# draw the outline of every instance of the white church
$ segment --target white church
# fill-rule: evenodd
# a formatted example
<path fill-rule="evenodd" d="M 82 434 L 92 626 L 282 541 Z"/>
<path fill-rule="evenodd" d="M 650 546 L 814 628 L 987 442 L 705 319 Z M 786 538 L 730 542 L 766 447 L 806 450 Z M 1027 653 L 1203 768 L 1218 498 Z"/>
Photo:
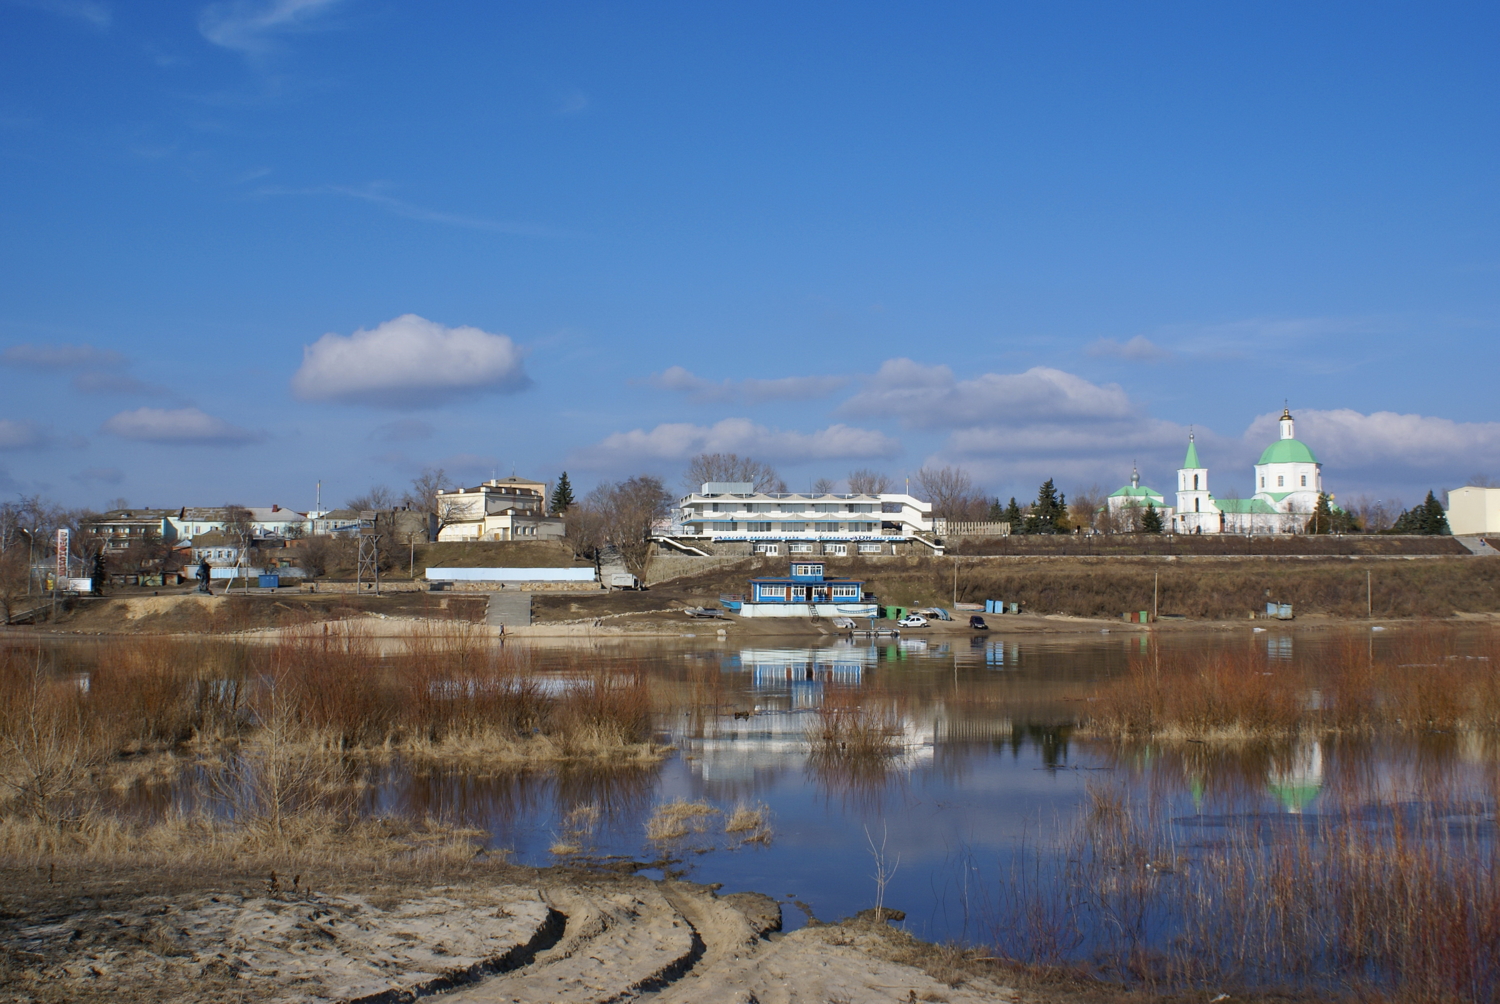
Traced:
<path fill-rule="evenodd" d="M 1177 533 L 1302 533 L 1323 490 L 1321 466 L 1309 448 L 1295 437 L 1294 420 L 1285 408 L 1279 422 L 1280 438 L 1264 450 L 1255 466 L 1255 491 L 1247 498 L 1216 498 L 1209 490 L 1208 469 L 1201 465 L 1191 433 L 1183 467 L 1178 471 L 1177 502 L 1170 525 Z"/>

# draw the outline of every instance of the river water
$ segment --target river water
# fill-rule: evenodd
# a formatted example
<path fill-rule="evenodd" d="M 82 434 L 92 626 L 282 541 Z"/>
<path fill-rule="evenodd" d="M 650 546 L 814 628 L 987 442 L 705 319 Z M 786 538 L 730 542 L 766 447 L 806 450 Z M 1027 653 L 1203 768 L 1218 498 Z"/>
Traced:
<path fill-rule="evenodd" d="M 914 638 L 888 643 L 790 640 L 744 648 L 705 636 L 577 649 L 536 649 L 538 672 L 562 674 L 580 663 L 644 669 L 665 711 L 659 729 L 676 750 L 652 768 L 483 774 L 455 771 L 411 772 L 397 762 L 377 768 L 364 797 L 365 813 L 460 821 L 488 832 L 488 844 L 529 865 L 555 864 L 554 846 L 570 842 L 580 857 L 658 861 L 697 880 L 782 898 L 787 925 L 843 917 L 875 905 L 878 871 L 885 871 L 884 903 L 905 912 L 904 927 L 925 939 L 984 942 L 994 934 L 999 880 L 1022 862 L 1060 854 L 1099 791 L 1115 790 L 1150 804 L 1182 847 L 1209 846 L 1233 828 L 1307 826 L 1323 812 L 1347 812 L 1328 792 L 1377 789 L 1398 802 L 1437 788 L 1474 798 L 1473 823 L 1493 841 L 1495 749 L 1479 738 L 1443 734 L 1377 743 L 1305 743 L 1224 751 L 1124 747 L 1071 734 L 1091 685 L 1122 673 L 1154 645 L 1198 651 L 1221 647 L 1249 650 L 1268 672 L 1310 665 L 1354 636 L 1375 655 L 1401 632 L 1278 627 L 1147 636 L 1119 628 L 1092 634 Z M 835 691 L 890 705 L 904 729 L 902 752 L 874 766 L 819 762 L 804 739 L 820 705 Z M 706 802 L 723 813 L 683 840 L 652 845 L 645 827 L 658 805 L 678 800 Z M 723 818 L 740 805 L 766 807 L 773 839 L 749 844 L 724 831 Z M 169 790 L 142 791 L 136 807 L 159 811 L 189 802 L 188 777 Z"/>

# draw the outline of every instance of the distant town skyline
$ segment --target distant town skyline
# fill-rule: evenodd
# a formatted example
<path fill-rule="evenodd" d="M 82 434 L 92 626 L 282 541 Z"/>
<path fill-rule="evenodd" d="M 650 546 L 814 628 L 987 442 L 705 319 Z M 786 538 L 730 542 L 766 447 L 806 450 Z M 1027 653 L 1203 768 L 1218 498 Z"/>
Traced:
<path fill-rule="evenodd" d="M 794 491 L 868 467 L 901 479 L 927 464 L 964 466 L 988 495 L 1027 500 L 1049 476 L 1065 491 L 1142 482 L 1170 490 L 1191 430 L 1218 489 L 1254 493 L 1248 473 L 1288 405 L 1333 494 L 1416 502 L 1480 475 L 1499 478 L 1500 188 L 1493 177 L 1500 70 L 1491 53 L 1500 13 L 1485 4 L 1218 8 L 1162 3 L 1122 9 L 1045 9 L 1027 5 L 767 4 L 729 10 L 677 4 L 417 7 L 362 0 L 256 0 L 135 6 L 98 0 L 0 0 L 0 171 L 9 197 L 0 214 L 0 495 L 40 492 L 69 505 L 280 505 L 309 510 L 321 479 L 325 509 L 383 483 L 399 490 L 429 464 L 468 484 L 511 471 L 546 481 L 567 469 L 580 496 L 598 481 L 655 472 L 674 487 L 692 454 L 733 451 L 774 465 Z"/>

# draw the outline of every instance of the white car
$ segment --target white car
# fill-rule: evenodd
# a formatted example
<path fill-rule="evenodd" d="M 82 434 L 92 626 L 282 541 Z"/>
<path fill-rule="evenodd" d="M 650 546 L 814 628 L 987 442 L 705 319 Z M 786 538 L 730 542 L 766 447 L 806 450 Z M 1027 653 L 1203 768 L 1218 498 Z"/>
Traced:
<path fill-rule="evenodd" d="M 927 618 L 920 614 L 916 613 L 911 613 L 897 621 L 898 626 L 905 628 L 922 628 L 930 626 Z"/>

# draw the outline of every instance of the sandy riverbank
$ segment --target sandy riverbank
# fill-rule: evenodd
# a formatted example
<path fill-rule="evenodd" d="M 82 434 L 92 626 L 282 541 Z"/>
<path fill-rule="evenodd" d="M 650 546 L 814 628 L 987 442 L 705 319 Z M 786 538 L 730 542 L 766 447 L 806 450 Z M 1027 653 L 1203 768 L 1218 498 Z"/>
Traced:
<path fill-rule="evenodd" d="M 717 887 L 618 874 L 473 863 L 434 874 L 337 872 L 332 866 L 296 872 L 185 871 L 172 868 L 10 868 L 0 872 L 0 980 L 12 1000 L 30 1002 L 109 1000 L 123 1004 L 201 1001 L 402 1001 L 444 990 L 442 1000 L 520 1004 L 581 1004 L 630 999 L 648 993 L 662 1002 L 873 1002 L 946 1001 L 955 1004 L 1042 999 L 1010 988 L 974 954 L 925 945 L 867 916 L 782 934 L 778 902 L 758 893 L 723 894 Z"/>

